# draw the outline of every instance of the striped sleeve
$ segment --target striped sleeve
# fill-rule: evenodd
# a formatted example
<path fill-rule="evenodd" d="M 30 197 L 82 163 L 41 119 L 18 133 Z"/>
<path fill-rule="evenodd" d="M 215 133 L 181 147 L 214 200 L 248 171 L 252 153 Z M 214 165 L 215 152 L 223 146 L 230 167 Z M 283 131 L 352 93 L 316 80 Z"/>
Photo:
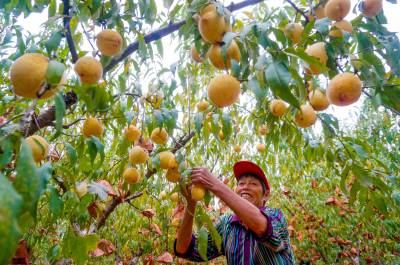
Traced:
<path fill-rule="evenodd" d="M 192 239 L 186 253 L 182 254 L 177 253 L 176 248 L 176 240 L 175 238 L 174 247 L 174 252 L 176 256 L 192 261 L 201 262 L 207 261 L 200 256 L 199 250 L 198 241 L 196 236 L 192 235 Z M 207 260 L 211 260 L 222 255 L 223 255 L 223 247 L 222 245 L 219 251 L 218 248 L 211 235 L 209 233 L 208 237 L 207 248 Z M 226 216 L 221 216 L 215 226 L 222 239 L 223 235 L 223 232 L 227 218 L 224 217 Z"/>
<path fill-rule="evenodd" d="M 288 248 L 289 244 L 288 242 L 289 234 L 287 228 L 287 223 L 285 217 L 280 209 L 274 209 L 271 211 L 261 211 L 267 217 L 268 221 L 268 227 L 266 233 L 262 236 L 258 238 L 256 237 L 258 241 L 266 246 L 275 252 L 278 252 Z"/>

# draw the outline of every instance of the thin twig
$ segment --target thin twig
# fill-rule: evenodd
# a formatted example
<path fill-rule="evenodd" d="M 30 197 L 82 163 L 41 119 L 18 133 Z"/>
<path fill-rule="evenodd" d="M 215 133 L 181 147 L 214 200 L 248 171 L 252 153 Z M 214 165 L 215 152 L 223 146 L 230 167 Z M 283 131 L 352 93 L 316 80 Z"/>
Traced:
<path fill-rule="evenodd" d="M 397 115 L 399 115 L 400 117 L 400 112 L 393 108 L 387 105 L 382 103 L 382 106 L 386 108 L 387 109 L 388 109 Z M 371 95 L 366 91 L 365 90 L 364 88 L 362 91 L 365 95 L 371 99 L 374 97 Z"/>
<path fill-rule="evenodd" d="M 296 11 L 297 12 L 299 13 L 305 18 L 306 24 L 309 22 L 309 18 L 307 16 L 304 11 L 303 11 L 299 8 L 290 0 L 286 0 Z"/>
<path fill-rule="evenodd" d="M 21 113 L 19 114 L 14 116 L 9 119 L 4 123 L 0 125 L 0 129 L 1 128 L 5 126 L 12 121 L 20 117 L 25 115 L 25 113 Z"/>

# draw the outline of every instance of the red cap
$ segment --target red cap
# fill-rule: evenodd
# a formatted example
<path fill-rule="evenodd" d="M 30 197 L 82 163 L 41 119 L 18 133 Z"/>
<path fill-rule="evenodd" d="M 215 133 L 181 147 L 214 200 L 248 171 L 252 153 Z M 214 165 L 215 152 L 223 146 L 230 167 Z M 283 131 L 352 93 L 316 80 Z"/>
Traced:
<path fill-rule="evenodd" d="M 267 190 L 270 190 L 270 185 L 263 170 L 256 164 L 252 162 L 248 161 L 239 161 L 234 164 L 233 169 L 236 179 L 238 179 L 243 175 L 247 174 L 251 174 L 255 175 L 259 177 L 261 181 L 263 181 L 266 186 Z"/>

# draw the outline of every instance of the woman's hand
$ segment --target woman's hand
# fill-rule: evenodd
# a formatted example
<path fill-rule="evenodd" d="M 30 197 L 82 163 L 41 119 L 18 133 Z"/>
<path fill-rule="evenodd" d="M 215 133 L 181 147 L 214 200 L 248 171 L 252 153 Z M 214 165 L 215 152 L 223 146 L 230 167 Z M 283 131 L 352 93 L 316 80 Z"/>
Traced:
<path fill-rule="evenodd" d="M 197 167 L 192 169 L 191 176 L 191 183 L 194 185 L 199 185 L 203 186 L 206 189 L 211 191 L 218 185 L 220 181 L 212 174 L 211 174 L 207 168 L 201 167 Z"/>

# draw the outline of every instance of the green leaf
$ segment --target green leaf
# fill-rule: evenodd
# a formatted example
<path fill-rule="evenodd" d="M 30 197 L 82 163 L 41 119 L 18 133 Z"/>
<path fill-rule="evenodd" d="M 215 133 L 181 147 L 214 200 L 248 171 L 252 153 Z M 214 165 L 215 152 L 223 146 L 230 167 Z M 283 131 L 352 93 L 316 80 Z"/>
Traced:
<path fill-rule="evenodd" d="M 161 112 L 160 110 L 155 110 L 153 114 L 155 118 L 157 126 L 157 127 L 162 128 L 163 126 L 164 121 L 164 117 Z"/>
<path fill-rule="evenodd" d="M 139 54 L 142 58 L 146 58 L 148 54 L 147 49 L 146 43 L 145 42 L 144 35 L 142 34 L 138 34 L 138 39 L 137 37 L 139 45 L 138 48 Z"/>
<path fill-rule="evenodd" d="M 217 139 L 219 139 L 218 134 L 220 129 L 219 126 L 219 117 L 220 115 L 215 113 L 215 114 L 212 115 L 211 126 L 211 131 Z"/>
<path fill-rule="evenodd" d="M 351 187 L 350 194 L 349 203 L 352 204 L 354 203 L 357 197 L 357 195 L 361 189 L 361 185 L 360 185 L 359 181 L 356 180 Z"/>
<path fill-rule="evenodd" d="M 75 164 L 77 160 L 77 154 L 74 148 L 71 144 L 67 143 L 64 143 L 64 145 L 66 148 L 70 162 L 72 165 L 76 165 Z"/>
<path fill-rule="evenodd" d="M 221 119 L 222 117 L 222 130 L 224 135 L 226 139 L 230 139 L 229 138 L 232 132 L 232 120 L 229 114 L 225 113 L 223 113 Z"/>
<path fill-rule="evenodd" d="M 292 105 L 299 108 L 300 106 L 298 99 L 292 94 L 289 88 L 289 83 L 291 79 L 291 75 L 287 67 L 283 63 L 278 61 L 271 64 L 268 67 L 265 71 L 265 77 L 267 82 L 274 94 L 276 96 L 286 101 Z"/>
<path fill-rule="evenodd" d="M 247 84 L 253 93 L 255 94 L 257 102 L 260 103 L 262 103 L 265 98 L 267 94 L 267 90 L 260 87 L 259 81 L 255 79 L 252 79 L 248 81 Z"/>
<path fill-rule="evenodd" d="M 163 0 L 163 4 L 164 8 L 169 9 L 173 3 L 174 0 Z"/>
<path fill-rule="evenodd" d="M 287 48 L 284 52 L 284 53 L 289 55 L 290 56 L 296 57 L 302 60 L 309 65 L 313 65 L 319 70 L 322 72 L 326 72 L 327 71 L 327 67 L 319 61 L 316 57 L 308 55 L 305 51 L 301 49 Z"/>
<path fill-rule="evenodd" d="M 195 121 L 195 127 L 197 134 L 199 134 L 200 136 L 203 120 L 203 114 L 202 112 L 198 112 L 195 116 L 194 123 Z"/>
<path fill-rule="evenodd" d="M 362 186 L 367 188 L 371 185 L 372 185 L 371 177 L 369 176 L 368 171 L 367 171 L 361 167 L 355 164 L 354 164 L 351 169 L 354 175 L 357 176 L 357 180 Z"/>
<path fill-rule="evenodd" d="M 8 138 L 6 138 L 6 139 L 0 142 L 0 169 L 7 165 L 7 164 L 11 162 L 13 154 L 13 145 L 12 141 Z"/>
<path fill-rule="evenodd" d="M 15 252 L 19 238 L 20 240 L 21 232 L 17 222 L 17 219 L 21 211 L 22 203 L 22 197 L 18 194 L 14 188 L 5 176 L 0 173 L 0 215 L 1 219 L 0 226 L 0 244 L 1 248 L 0 255 L 0 264 L 8 264 Z"/>
<path fill-rule="evenodd" d="M 51 175 L 51 168 L 50 164 L 45 164 L 40 168 L 36 168 L 32 157 L 32 153 L 30 148 L 24 139 L 21 145 L 21 149 L 18 155 L 17 160 L 17 167 L 16 165 L 17 175 L 14 184 L 15 189 L 21 194 L 23 199 L 22 214 L 26 217 L 32 218 L 33 221 L 36 217 L 36 209 L 39 198 L 44 190 L 45 190 L 46 184 Z M 29 222 L 25 222 L 25 220 L 20 220 L 27 226 L 23 228 L 27 228 L 29 226 Z M 21 219 L 25 219 L 22 216 Z"/>
<path fill-rule="evenodd" d="M 210 232 L 211 236 L 214 241 L 215 245 L 220 253 L 221 250 L 222 242 L 222 240 L 221 236 L 218 232 L 216 228 L 212 222 L 208 214 L 203 211 L 201 211 L 201 218 L 203 222 L 203 223 L 207 224 L 208 231 Z"/>
<path fill-rule="evenodd" d="M 49 207 L 50 205 L 50 210 L 52 213 L 54 218 L 56 218 L 60 216 L 62 212 L 63 208 L 63 201 L 60 196 L 57 190 L 54 186 L 51 186 L 50 189 L 50 202 Z"/>
<path fill-rule="evenodd" d="M 59 46 L 61 42 L 62 38 L 62 36 L 60 32 L 54 32 L 50 37 L 46 43 L 45 44 L 46 49 L 48 54 L 49 54 L 54 50 L 55 50 L 60 47 Z"/>
<path fill-rule="evenodd" d="M 388 213 L 387 207 L 387 203 L 384 198 L 383 196 L 376 192 L 372 192 L 374 193 L 371 193 L 372 201 L 375 206 L 382 214 L 387 215 Z"/>
<path fill-rule="evenodd" d="M 26 47 L 26 45 L 23 38 L 22 34 L 20 30 L 16 29 L 17 42 L 17 46 L 20 53 L 21 54 L 25 53 Z"/>
<path fill-rule="evenodd" d="M 372 68 L 373 66 L 375 70 L 379 77 L 383 80 L 385 77 L 385 69 L 383 65 L 382 64 L 382 60 L 376 56 L 373 52 L 365 52 L 367 53 L 363 53 L 362 58 L 366 61 L 371 64 Z"/>
<path fill-rule="evenodd" d="M 97 166 L 95 167 L 99 167 L 103 163 L 105 155 L 104 150 L 104 146 L 97 137 L 93 136 L 87 140 L 88 150 L 92 165 L 98 153 L 100 154 L 100 160 Z"/>
<path fill-rule="evenodd" d="M 198 249 L 199 253 L 203 260 L 207 261 L 208 260 L 207 256 L 208 238 L 208 232 L 205 227 L 201 227 L 198 233 Z"/>
<path fill-rule="evenodd" d="M 54 60 L 51 60 L 48 65 L 46 73 L 46 80 L 48 84 L 55 85 L 59 84 L 62 79 L 63 76 L 66 69 L 65 65 L 61 63 Z"/>
<path fill-rule="evenodd" d="M 329 31 L 330 19 L 326 18 L 322 18 L 324 19 L 319 19 L 315 21 L 315 23 L 314 27 L 317 31 L 318 32 L 324 35 L 326 35 L 328 32 Z"/>
<path fill-rule="evenodd" d="M 341 179 L 340 184 L 341 190 L 346 194 L 348 194 L 348 191 L 346 187 L 346 181 L 348 174 L 350 170 L 350 167 L 347 165 L 346 165 L 340 175 Z"/>
<path fill-rule="evenodd" d="M 57 131 L 61 132 L 62 128 L 62 123 L 64 115 L 65 115 L 66 107 L 64 99 L 62 93 L 57 93 L 55 97 L 54 96 L 55 102 L 55 110 L 56 122 L 56 126 L 55 126 Z"/>
<path fill-rule="evenodd" d="M 62 248 L 63 256 L 72 258 L 76 263 L 80 265 L 84 265 L 89 258 L 89 252 L 95 249 L 97 245 L 97 242 L 99 239 L 98 235 L 94 234 L 83 236 L 77 236 L 73 234 L 70 230 L 64 237 L 62 243 Z"/>
<path fill-rule="evenodd" d="M 48 9 L 48 18 L 55 16 L 56 12 L 57 5 L 56 0 L 50 0 L 50 3 Z"/>

